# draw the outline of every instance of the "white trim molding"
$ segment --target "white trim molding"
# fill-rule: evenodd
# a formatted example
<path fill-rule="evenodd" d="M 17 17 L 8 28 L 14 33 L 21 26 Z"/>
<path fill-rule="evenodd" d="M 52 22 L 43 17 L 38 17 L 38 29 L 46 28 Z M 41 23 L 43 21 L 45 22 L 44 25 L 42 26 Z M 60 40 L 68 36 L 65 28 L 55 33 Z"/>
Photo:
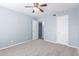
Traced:
<path fill-rule="evenodd" d="M 53 41 L 51 41 L 46 39 L 44 40 L 52 43 L 60 44 L 62 43 L 60 43 Z M 73 46 L 68 44 L 65 46 L 67 46 L 78 49 L 79 51 L 79 47 Z M 63 45 L 65 45 L 65 44 L 61 44 Z"/>
<path fill-rule="evenodd" d="M 14 44 L 1 48 L 0 49 L 1 50 L 5 49 L 16 46 L 24 43 L 27 43 L 33 40 L 28 40 L 26 41 Z"/>

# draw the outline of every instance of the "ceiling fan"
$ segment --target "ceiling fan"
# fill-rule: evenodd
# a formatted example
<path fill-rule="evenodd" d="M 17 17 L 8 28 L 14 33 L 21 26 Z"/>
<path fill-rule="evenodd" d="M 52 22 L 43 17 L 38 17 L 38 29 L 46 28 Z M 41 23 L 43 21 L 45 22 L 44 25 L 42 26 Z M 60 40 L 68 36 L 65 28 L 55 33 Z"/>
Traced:
<path fill-rule="evenodd" d="M 48 5 L 46 4 L 45 4 L 33 3 L 33 6 L 23 6 L 26 8 L 33 8 L 33 12 L 32 10 L 33 13 L 37 11 L 45 12 L 44 11 L 42 8 L 42 7 L 46 7 Z"/>

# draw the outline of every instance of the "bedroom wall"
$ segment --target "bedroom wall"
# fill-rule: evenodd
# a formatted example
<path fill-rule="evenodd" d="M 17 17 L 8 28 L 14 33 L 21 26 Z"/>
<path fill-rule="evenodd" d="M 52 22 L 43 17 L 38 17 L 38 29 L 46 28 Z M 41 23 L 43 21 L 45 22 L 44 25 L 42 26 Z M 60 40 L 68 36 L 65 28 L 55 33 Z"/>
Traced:
<path fill-rule="evenodd" d="M 79 31 L 78 28 L 79 30 L 79 25 L 78 27 L 79 23 L 79 7 L 75 7 L 77 8 L 73 8 L 69 10 L 56 13 L 58 15 L 55 17 L 52 16 L 48 15 L 50 16 L 46 16 L 40 19 L 44 20 L 42 21 L 44 24 L 44 38 L 48 40 L 49 41 L 54 42 L 55 41 L 56 43 L 56 29 L 57 31 L 56 27 L 57 29 L 56 24 L 56 17 L 59 16 L 64 15 L 68 15 L 69 17 L 68 25 L 69 29 L 69 45 L 70 45 L 74 46 L 79 47 L 79 35 L 78 37 L 79 33 L 78 35 Z"/>
<path fill-rule="evenodd" d="M 78 45 L 76 46 L 79 46 L 79 6 L 78 8 L 78 13 L 77 11 L 78 15 L 77 26 L 77 43 Z"/>
<path fill-rule="evenodd" d="M 33 39 L 32 38 L 32 22 L 33 18 L 29 16 L 16 12 L 3 7 L 0 7 L 0 48 L 9 46 L 10 45 L 16 44 L 19 43 Z"/>

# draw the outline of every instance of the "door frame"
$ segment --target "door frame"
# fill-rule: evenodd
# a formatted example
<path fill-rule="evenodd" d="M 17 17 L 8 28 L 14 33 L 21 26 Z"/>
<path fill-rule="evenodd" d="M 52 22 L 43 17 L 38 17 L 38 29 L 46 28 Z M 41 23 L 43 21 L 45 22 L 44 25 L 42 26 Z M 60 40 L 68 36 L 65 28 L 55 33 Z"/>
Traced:
<path fill-rule="evenodd" d="M 36 20 L 32 20 L 32 40 L 34 40 L 38 39 L 38 21 Z"/>
<path fill-rule="evenodd" d="M 56 36 L 57 36 L 56 43 L 65 44 L 65 45 L 68 45 L 69 42 L 68 43 L 69 39 L 68 39 L 68 15 L 59 16 L 56 19 L 57 20 L 57 33 L 56 33 Z M 66 18 L 66 20 L 63 20 L 63 17 L 65 17 Z M 58 22 L 60 22 L 59 25 L 58 25 Z M 65 25 L 66 27 L 62 26 Z M 59 20 L 58 18 L 60 18 Z M 58 26 L 60 26 L 60 28 Z M 58 28 L 59 28 L 59 31 Z M 60 38 L 60 41 L 59 41 Z M 63 29 L 61 30 L 61 29 Z M 60 21 L 61 21 L 61 22 Z M 61 25 L 62 24 L 62 25 Z M 65 28 L 65 29 L 64 29 Z M 60 32 L 59 32 L 60 31 Z M 63 38 L 63 39 L 62 38 Z M 63 40 L 64 39 L 64 40 Z"/>

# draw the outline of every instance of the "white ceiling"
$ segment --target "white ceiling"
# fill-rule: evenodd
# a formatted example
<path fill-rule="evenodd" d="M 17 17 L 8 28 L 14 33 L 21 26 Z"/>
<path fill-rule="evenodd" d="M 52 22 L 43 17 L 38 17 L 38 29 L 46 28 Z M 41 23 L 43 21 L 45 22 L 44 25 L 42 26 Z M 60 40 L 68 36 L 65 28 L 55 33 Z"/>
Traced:
<path fill-rule="evenodd" d="M 79 5 L 76 3 L 47 3 L 47 7 L 43 7 L 42 9 L 44 9 L 44 13 L 40 12 L 32 13 L 32 10 L 34 9 L 30 8 L 26 8 L 23 6 L 30 6 L 34 4 L 30 3 L 15 3 L 11 4 L 13 3 L 9 4 L 11 3 L 7 4 L 2 4 L 4 3 L 0 4 L 2 6 L 10 9 L 16 11 L 23 13 L 27 15 L 29 15 L 35 18 L 40 18 L 46 15 L 52 14 L 53 16 L 54 13 L 63 11 L 68 10 L 77 6 Z"/>

